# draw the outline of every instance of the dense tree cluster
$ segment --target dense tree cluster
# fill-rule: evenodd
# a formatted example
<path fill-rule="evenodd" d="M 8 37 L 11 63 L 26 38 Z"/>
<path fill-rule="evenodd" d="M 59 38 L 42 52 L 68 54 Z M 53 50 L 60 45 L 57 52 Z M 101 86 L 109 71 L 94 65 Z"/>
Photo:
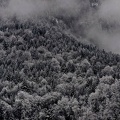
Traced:
<path fill-rule="evenodd" d="M 27 21 L 21 22 L 16 20 L 15 18 L 11 21 L 0 26 L 0 120 L 119 120 L 120 118 L 120 56 L 110 52 L 108 53 L 103 50 L 99 50 L 96 46 L 92 45 L 87 45 L 80 42 L 76 40 L 73 36 L 66 32 L 67 26 L 60 20 L 50 17 L 51 18 L 41 19 L 38 21 Z"/>

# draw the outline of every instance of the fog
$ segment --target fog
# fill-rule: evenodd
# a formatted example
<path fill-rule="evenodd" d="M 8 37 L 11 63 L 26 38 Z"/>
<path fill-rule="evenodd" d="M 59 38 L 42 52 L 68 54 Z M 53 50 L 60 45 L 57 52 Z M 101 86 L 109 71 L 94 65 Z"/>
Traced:
<path fill-rule="evenodd" d="M 8 18 L 15 15 L 19 18 L 17 19 L 22 19 L 33 18 L 33 16 L 58 16 L 62 16 L 67 18 L 71 17 L 74 18 L 71 25 L 70 30 L 73 31 L 78 38 L 78 40 L 81 35 L 81 31 L 85 33 L 84 38 L 85 36 L 88 41 L 92 41 L 92 42 L 99 46 L 99 48 L 114 52 L 116 53 L 120 53 L 120 45 L 119 47 L 120 41 L 120 1 L 118 0 L 101 0 L 99 3 L 99 0 L 98 1 L 98 6 L 92 7 L 91 6 L 89 0 L 7 0 L 10 2 L 5 6 L 7 7 L 0 7 L 0 16 L 4 19 L 10 19 Z M 93 0 L 93 4 L 94 2 L 94 0 Z"/>
<path fill-rule="evenodd" d="M 94 22 L 91 25 L 89 29 L 86 34 L 87 34 L 88 39 L 93 40 L 94 43 L 100 47 L 98 48 L 105 49 L 107 51 L 111 51 L 115 53 L 119 53 L 120 55 L 120 1 L 118 0 L 103 0 L 100 5 L 96 12 L 94 13 L 96 14 L 92 14 L 92 18 Z"/>
<path fill-rule="evenodd" d="M 95 34 L 98 34 L 99 40 L 100 42 L 101 40 L 102 47 L 107 50 L 110 51 L 117 53 L 120 53 L 120 0 L 107 0 L 103 1 L 101 5 L 99 10 L 98 11 L 98 16 L 101 20 L 102 19 L 110 26 L 108 30 L 106 31 L 102 29 L 99 31 L 97 28 L 98 32 L 96 30 Z"/>
<path fill-rule="evenodd" d="M 0 10 L 0 15 L 5 18 L 5 17 L 9 17 L 10 16 L 15 15 L 20 18 L 21 17 L 25 18 L 30 17 L 34 15 L 47 15 L 60 14 L 61 10 L 63 15 L 64 12 L 71 15 L 76 14 L 79 8 L 80 8 L 80 4 L 78 4 L 78 0 L 8 0 L 9 2 L 7 6 L 5 7 L 1 7 Z"/>
<path fill-rule="evenodd" d="M 120 0 L 106 0 L 104 1 L 103 1 L 100 7 L 99 13 L 100 17 L 110 22 L 119 22 L 120 24 Z"/>

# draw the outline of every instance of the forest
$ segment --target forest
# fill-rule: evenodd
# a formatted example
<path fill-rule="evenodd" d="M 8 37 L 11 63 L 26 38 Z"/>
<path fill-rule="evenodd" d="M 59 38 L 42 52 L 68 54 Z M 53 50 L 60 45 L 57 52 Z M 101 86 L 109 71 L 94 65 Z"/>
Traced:
<path fill-rule="evenodd" d="M 79 6 L 71 0 L 71 5 L 65 0 L 65 6 L 58 0 L 56 1 L 61 3 L 58 7 L 55 7 L 55 11 L 50 11 L 49 16 L 41 14 L 35 20 L 35 16 L 34 16 L 23 19 L 32 10 L 24 8 L 36 7 L 37 4 L 27 4 L 27 2 L 20 2 L 20 6 L 17 7 L 13 4 L 16 0 L 11 0 L 10 6 L 5 0 L 0 0 L 1 4 L 0 5 L 0 120 L 120 120 L 120 55 L 116 53 L 100 48 L 99 43 L 101 38 L 103 39 L 102 44 L 105 39 L 108 43 L 102 48 L 107 48 L 107 46 L 116 48 L 119 42 L 114 33 L 117 32 L 119 37 L 119 29 L 115 26 L 119 27 L 120 23 L 116 22 L 108 22 L 109 15 L 116 13 L 116 9 L 112 9 L 114 12 L 110 14 L 101 12 L 105 19 L 99 18 L 94 11 L 97 11 L 102 3 L 97 0 L 90 0 L 90 3 L 86 0 L 75 1 L 82 3 L 82 7 L 78 13 Z M 111 42 L 109 39 L 112 35 L 116 41 Z M 101 0 L 106 2 L 104 7 L 105 10 L 108 3 L 108 0 Z M 2 10 L 4 6 L 9 6 L 9 9 Z M 120 18 L 115 17 L 118 22 Z M 23 15 L 24 9 L 27 12 Z M 45 0 L 40 0 L 46 4 Z M 109 5 L 112 6 L 112 0 Z M 85 39 L 89 39 L 89 41 L 84 41 Z M 11 13 L 7 13 L 12 9 Z M 117 12 L 116 16 L 120 16 Z M 50 5 L 45 8 L 51 7 Z M 73 8 L 77 8 L 74 11 Z M 94 18 L 91 18 L 92 14 Z M 91 30 L 94 33 L 90 33 Z M 80 15 L 78 15 L 80 11 Z"/>
<path fill-rule="evenodd" d="M 0 31 L 0 120 L 119 120 L 120 118 L 120 55 L 98 49 L 95 45 L 91 44 L 85 44 L 78 40 L 68 32 L 65 32 L 67 28 L 66 24 L 61 20 L 52 17 L 42 18 L 37 21 L 27 21 L 21 22 L 14 18 L 12 21 L 5 23 L 1 20 Z"/>

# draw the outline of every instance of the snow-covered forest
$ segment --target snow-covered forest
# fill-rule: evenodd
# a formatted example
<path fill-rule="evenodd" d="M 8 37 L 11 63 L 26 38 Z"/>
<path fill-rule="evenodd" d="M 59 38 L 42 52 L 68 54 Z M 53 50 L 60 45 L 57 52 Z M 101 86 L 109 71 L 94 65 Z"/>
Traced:
<path fill-rule="evenodd" d="M 15 0 L 1 0 L 0 23 L 0 120 L 120 120 L 120 60 L 118 40 L 119 36 L 119 14 L 116 9 L 112 6 L 112 0 L 89 0 L 54 0 L 48 3 L 48 0 L 37 0 L 29 2 L 28 0 L 16 0 L 20 5 L 16 4 Z M 105 16 L 102 11 L 106 4 L 110 5 L 113 11 L 110 15 L 118 16 L 118 18 L 108 20 L 109 16 Z M 55 4 L 62 3 L 53 10 L 49 8 L 53 3 Z M 39 5 L 42 1 L 41 7 L 36 7 L 37 3 Z M 120 5 L 120 1 L 116 0 L 116 4 Z M 102 17 L 98 18 L 99 10 Z M 38 10 L 34 9 L 34 5 Z M 26 13 L 22 11 L 22 7 Z M 114 38 L 115 41 L 110 41 Z"/>

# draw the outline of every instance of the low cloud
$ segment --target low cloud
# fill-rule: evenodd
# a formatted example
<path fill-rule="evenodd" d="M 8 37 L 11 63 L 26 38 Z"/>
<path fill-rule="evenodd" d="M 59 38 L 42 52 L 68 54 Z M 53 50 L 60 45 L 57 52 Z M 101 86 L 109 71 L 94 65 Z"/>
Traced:
<path fill-rule="evenodd" d="M 100 8 L 99 13 L 99 17 L 106 20 L 106 21 L 111 22 L 119 22 L 120 24 L 120 0 L 104 0 L 101 5 Z"/>
<path fill-rule="evenodd" d="M 9 0 L 9 2 L 7 6 L 8 7 L 1 7 L 0 10 L 0 15 L 3 17 L 8 17 L 14 15 L 18 16 L 19 17 L 29 17 L 36 14 L 37 15 L 59 14 L 64 14 L 64 12 L 71 15 L 72 13 L 72 15 L 77 13 L 77 12 L 80 8 L 80 4 L 78 4 L 77 0 L 50 0 L 52 1 L 46 0 Z"/>

